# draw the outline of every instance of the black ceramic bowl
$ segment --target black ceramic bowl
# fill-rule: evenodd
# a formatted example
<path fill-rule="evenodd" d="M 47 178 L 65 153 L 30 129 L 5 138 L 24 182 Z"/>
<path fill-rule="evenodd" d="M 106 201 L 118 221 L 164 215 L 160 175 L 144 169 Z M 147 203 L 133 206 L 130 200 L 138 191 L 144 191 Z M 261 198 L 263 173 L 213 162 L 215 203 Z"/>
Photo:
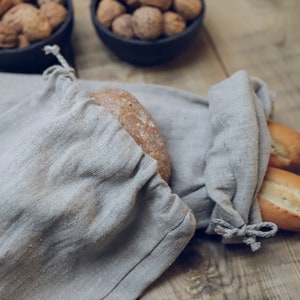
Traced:
<path fill-rule="evenodd" d="M 34 43 L 26 47 L 22 48 L 4 49 L 0 49 L 0 71 L 12 72 L 25 73 L 39 73 L 43 72 L 46 68 L 53 64 L 57 64 L 56 58 L 52 55 L 45 55 L 43 50 L 44 46 L 57 44 L 60 48 L 63 55 L 67 49 L 69 45 L 70 39 L 72 33 L 73 25 L 73 6 L 71 0 L 66 0 L 66 6 L 68 13 L 66 19 L 63 24 L 60 25 L 48 38 Z"/>
<path fill-rule="evenodd" d="M 92 0 L 90 8 L 92 22 L 98 35 L 105 45 L 118 57 L 123 60 L 135 65 L 148 66 L 161 64 L 166 62 L 175 58 L 185 51 L 192 43 L 198 33 L 200 26 L 201 28 L 205 10 L 205 5 L 204 0 L 201 0 L 203 8 L 199 16 L 188 24 L 186 29 L 181 33 L 175 36 L 169 37 L 163 37 L 153 41 L 146 41 L 135 39 L 130 39 L 124 38 L 113 33 L 112 31 L 101 25 L 96 16 L 96 11 L 100 0 Z"/>

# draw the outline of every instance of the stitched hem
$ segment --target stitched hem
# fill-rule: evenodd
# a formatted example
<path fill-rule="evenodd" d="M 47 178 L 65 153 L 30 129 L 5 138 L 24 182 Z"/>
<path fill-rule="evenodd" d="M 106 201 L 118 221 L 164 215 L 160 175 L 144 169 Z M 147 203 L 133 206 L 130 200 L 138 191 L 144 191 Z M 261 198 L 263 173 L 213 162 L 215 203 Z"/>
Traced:
<path fill-rule="evenodd" d="M 124 300 L 135 299 L 142 294 L 142 292 L 166 270 L 175 260 L 182 251 L 193 236 L 195 229 L 195 219 L 191 212 L 188 212 L 181 221 L 160 240 L 153 249 L 152 249 L 130 270 L 128 272 L 112 290 L 102 299 L 109 300 L 115 300 L 120 299 Z M 153 274 L 153 269 L 155 269 L 155 276 L 149 278 L 148 274 Z M 141 274 L 145 274 L 145 276 L 141 276 Z M 174 245 L 176 241 L 176 247 Z"/>

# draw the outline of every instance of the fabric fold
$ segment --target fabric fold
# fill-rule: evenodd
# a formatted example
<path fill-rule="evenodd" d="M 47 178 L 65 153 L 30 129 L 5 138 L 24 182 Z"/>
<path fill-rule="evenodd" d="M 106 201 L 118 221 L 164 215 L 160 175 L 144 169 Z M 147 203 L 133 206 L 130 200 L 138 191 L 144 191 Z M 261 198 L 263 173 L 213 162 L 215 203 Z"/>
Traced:
<path fill-rule="evenodd" d="M 253 88 L 253 83 L 245 71 L 239 71 L 227 79 L 213 86 L 209 91 L 209 111 L 212 136 L 212 145 L 206 156 L 205 181 L 208 195 L 215 203 L 211 216 L 211 222 L 206 231 L 214 234 L 216 222 L 220 227 L 220 222 L 215 220 L 222 220 L 228 223 L 234 228 L 240 229 L 247 225 L 255 224 L 259 225 L 262 221 L 257 204 L 256 196 L 260 188 L 267 168 L 271 146 L 271 141 L 267 125 L 269 115 L 264 112 L 270 113 L 271 101 L 270 93 L 261 90 L 262 99 L 260 99 Z M 239 230 L 237 235 L 227 236 L 218 231 L 225 238 L 232 238 L 242 239 L 248 243 L 247 231 Z M 270 236 L 274 235 L 275 225 L 267 223 L 263 230 L 270 229 Z M 256 243 L 254 234 L 251 238 L 251 244 Z M 257 90 L 259 82 L 255 81 Z M 224 242 L 233 242 L 230 239 Z"/>
<path fill-rule="evenodd" d="M 176 258 L 192 237 L 195 229 L 195 219 L 189 208 L 170 188 L 157 173 L 157 162 L 145 153 L 141 149 L 113 116 L 95 102 L 76 80 L 70 70 L 56 65 L 45 72 L 46 86 L 2 112 L 0 119 L 0 205 L 0 299 L 18 299 L 136 299 L 148 285 L 160 276 Z"/>

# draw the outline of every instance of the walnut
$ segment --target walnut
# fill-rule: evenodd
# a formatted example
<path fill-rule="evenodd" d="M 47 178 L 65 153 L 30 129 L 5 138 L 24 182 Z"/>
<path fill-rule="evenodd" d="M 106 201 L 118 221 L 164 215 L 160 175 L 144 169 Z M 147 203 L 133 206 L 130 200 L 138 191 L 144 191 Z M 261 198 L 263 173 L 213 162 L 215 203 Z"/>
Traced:
<path fill-rule="evenodd" d="M 4 14 L 7 10 L 13 6 L 14 4 L 13 0 L 0 0 L 0 16 Z"/>
<path fill-rule="evenodd" d="M 148 6 L 144 6 L 137 9 L 133 12 L 133 28 L 136 35 L 138 37 L 141 39 L 148 40 L 153 40 L 157 38 L 162 34 L 163 26 L 163 19 L 161 11 L 157 8 Z"/>
<path fill-rule="evenodd" d="M 13 48 L 17 46 L 18 42 L 17 34 L 16 30 L 7 24 L 1 21 L 0 22 L 0 48 Z"/>
<path fill-rule="evenodd" d="M 163 13 L 163 34 L 167 36 L 170 36 L 178 34 L 185 30 L 186 26 L 186 22 L 184 18 L 180 15 L 177 13 L 170 11 L 166 11 L 168 12 Z"/>
<path fill-rule="evenodd" d="M 5 13 L 2 18 L 2 21 L 7 24 L 14 28 L 18 33 L 22 33 L 22 8 L 20 9 L 19 10 L 19 5 L 22 5 L 20 4 L 15 6 Z M 26 13 L 27 9 L 27 6 L 23 8 L 23 11 Z"/>
<path fill-rule="evenodd" d="M 49 22 L 53 29 L 55 29 L 61 25 L 64 21 L 66 19 L 67 13 L 68 13 L 66 8 L 62 5 L 55 2 L 46 2 L 40 7 L 40 11 L 47 17 Z"/>
<path fill-rule="evenodd" d="M 47 18 L 41 13 L 39 9 L 32 5 L 28 3 L 22 3 L 16 5 L 7 11 L 2 17 L 2 21 L 8 24 L 14 28 L 19 34 L 24 34 L 29 41 L 32 42 L 43 39 L 49 37 L 52 31 L 52 28 Z"/>
<path fill-rule="evenodd" d="M 165 11 L 169 9 L 171 5 L 172 1 L 173 0 L 139 0 L 142 5 L 147 6 L 151 6 L 159 8 L 161 11 Z"/>
<path fill-rule="evenodd" d="M 29 46 L 30 44 L 30 43 L 26 37 L 25 35 L 21 34 L 19 35 L 18 36 L 18 43 L 17 47 L 19 48 L 23 48 Z"/>
<path fill-rule="evenodd" d="M 200 0 L 173 0 L 173 7 L 175 11 L 176 12 L 180 14 L 181 16 L 187 20 L 192 20 L 196 18 L 200 13 L 202 9 L 202 4 Z"/>
<path fill-rule="evenodd" d="M 125 6 L 118 2 L 114 0 L 101 0 L 99 4 L 96 12 L 97 18 L 101 24 L 108 28 L 111 27 L 113 20 L 117 17 L 126 12 L 126 10 Z"/>
<path fill-rule="evenodd" d="M 115 19 L 112 24 L 112 31 L 118 35 L 121 36 L 131 39 L 132 38 L 134 38 L 135 34 L 134 35 L 133 24 L 132 15 L 127 13 L 121 15 L 116 18 Z"/>

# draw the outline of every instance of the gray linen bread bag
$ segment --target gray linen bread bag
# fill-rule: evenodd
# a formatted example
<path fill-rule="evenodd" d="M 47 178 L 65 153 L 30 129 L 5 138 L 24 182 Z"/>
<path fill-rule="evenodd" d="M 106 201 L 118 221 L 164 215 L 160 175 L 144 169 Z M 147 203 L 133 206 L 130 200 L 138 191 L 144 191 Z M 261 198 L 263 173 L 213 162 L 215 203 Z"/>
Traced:
<path fill-rule="evenodd" d="M 256 199 L 267 165 L 270 148 L 270 140 L 265 121 L 271 114 L 272 98 L 265 84 L 259 79 L 251 78 L 243 71 L 212 87 L 207 98 L 180 90 L 161 86 L 76 80 L 73 70 L 68 67 L 56 49 L 55 53 L 64 66 L 51 66 L 42 76 L 0 73 L 0 299 L 135 299 L 170 266 L 192 237 L 196 228 L 205 229 L 208 234 L 221 234 L 225 242 L 243 242 L 250 245 L 255 252 L 260 246 L 255 237 L 268 237 L 276 234 L 275 224 L 262 222 Z M 106 86 L 113 86 L 125 89 L 133 94 L 149 111 L 157 122 L 170 154 L 172 169 L 172 176 L 169 185 L 160 178 L 155 160 L 146 155 L 114 118 L 88 94 Z"/>

